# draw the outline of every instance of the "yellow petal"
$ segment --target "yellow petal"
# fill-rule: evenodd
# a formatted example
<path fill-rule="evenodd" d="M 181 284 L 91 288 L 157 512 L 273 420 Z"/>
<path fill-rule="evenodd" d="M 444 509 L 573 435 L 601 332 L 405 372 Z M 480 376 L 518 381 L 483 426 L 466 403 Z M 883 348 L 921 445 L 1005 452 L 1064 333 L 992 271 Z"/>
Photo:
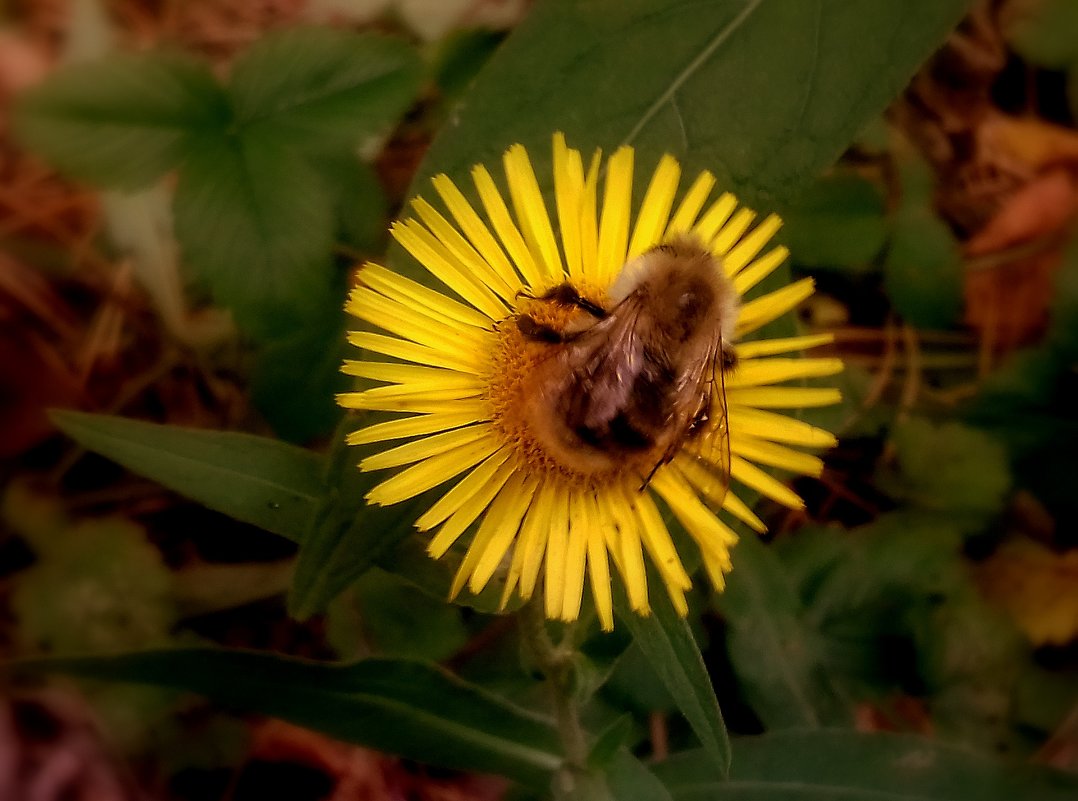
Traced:
<path fill-rule="evenodd" d="M 731 462 L 731 475 L 738 481 L 783 505 L 793 509 L 804 509 L 804 503 L 801 498 L 788 487 L 739 456 L 733 455 Z"/>
<path fill-rule="evenodd" d="M 740 435 L 735 441 L 736 445 L 732 446 L 737 455 L 760 464 L 763 464 L 801 474 L 817 477 L 823 472 L 823 462 L 818 457 L 791 449 L 785 446 Z"/>
<path fill-rule="evenodd" d="M 784 246 L 779 246 L 770 251 L 739 272 L 734 278 L 734 286 L 739 295 L 743 296 L 765 278 L 769 275 L 785 261 L 789 254 L 788 249 Z"/>
<path fill-rule="evenodd" d="M 587 544 L 587 556 L 590 582 L 597 613 L 601 627 L 605 631 L 612 631 L 614 626 L 610 577 L 606 546 L 600 526 L 596 525 L 589 533 Z"/>
<path fill-rule="evenodd" d="M 545 590 L 545 608 L 546 616 L 551 619 L 560 618 L 564 603 L 566 580 L 566 555 L 569 533 L 569 493 L 562 485 L 554 485 L 551 506 L 551 518 L 546 553 Z"/>
<path fill-rule="evenodd" d="M 680 166 L 674 158 L 668 155 L 664 155 L 657 166 L 644 197 L 629 246 L 627 259 L 630 260 L 661 243 L 663 234 L 667 226 L 674 197 L 677 191 L 680 174 Z"/>
<path fill-rule="evenodd" d="M 724 265 L 727 275 L 734 276 L 752 259 L 756 256 L 767 242 L 771 239 L 781 226 L 782 222 L 778 215 L 772 214 L 766 218 L 725 255 Z"/>
<path fill-rule="evenodd" d="M 362 360 L 346 360 L 340 370 L 347 375 L 379 381 L 400 384 L 410 383 L 422 388 L 432 390 L 438 389 L 483 388 L 487 383 L 473 374 L 439 368 L 408 364 L 374 362 Z"/>
<path fill-rule="evenodd" d="M 711 243 L 712 252 L 720 256 L 725 256 L 732 246 L 738 242 L 755 217 L 755 212 L 749 209 L 740 209 L 714 238 Z"/>
<path fill-rule="evenodd" d="M 727 387 L 727 397 L 728 407 L 763 408 L 814 408 L 840 403 L 842 399 L 840 391 L 834 388 L 814 387 L 760 387 L 733 388 Z"/>
<path fill-rule="evenodd" d="M 562 283 L 565 274 L 545 203 L 525 148 L 518 144 L 509 148 L 503 159 L 511 199 L 526 240 L 547 284 L 554 285 Z"/>
<path fill-rule="evenodd" d="M 600 500 L 605 502 L 610 516 L 615 520 L 617 527 L 617 539 L 619 555 L 617 560 L 632 609 L 641 614 L 648 614 L 650 610 L 648 595 L 646 571 L 643 556 L 643 549 L 635 515 L 630 513 L 631 505 L 619 492 L 615 497 L 602 496 Z"/>
<path fill-rule="evenodd" d="M 457 322 L 483 329 L 490 327 L 490 319 L 474 309 L 457 302 L 438 292 L 372 263 L 367 263 L 358 274 L 359 282 L 394 300 L 407 304 L 412 304 L 430 313 L 437 314 L 446 322 Z"/>
<path fill-rule="evenodd" d="M 829 432 L 800 420 L 783 415 L 757 409 L 736 407 L 729 411 L 728 420 L 732 438 L 735 434 L 743 434 L 761 439 L 808 447 L 828 448 L 837 444 L 837 439 Z"/>
<path fill-rule="evenodd" d="M 477 165 L 472 171 L 472 176 L 485 210 L 500 240 L 525 283 L 530 289 L 539 289 L 544 287 L 543 275 L 536 264 L 520 232 L 514 223 L 507 207 L 493 179 L 485 167 Z"/>
<path fill-rule="evenodd" d="M 555 197 L 563 250 L 570 280 L 577 284 L 584 280 L 584 273 L 581 248 L 581 215 L 584 197 L 585 179 L 580 152 L 567 148 L 563 134 L 558 133 L 554 136 L 553 159 Z"/>
<path fill-rule="evenodd" d="M 453 182 L 443 173 L 432 178 L 432 183 L 456 222 L 483 259 L 498 276 L 503 286 L 514 292 L 520 287 L 520 279 L 504 252 L 485 223 Z"/>
<path fill-rule="evenodd" d="M 426 459 L 489 438 L 491 427 L 487 424 L 479 424 L 464 428 L 456 429 L 435 434 L 383 451 L 365 458 L 360 463 L 360 469 L 366 471 L 396 467 Z"/>
<path fill-rule="evenodd" d="M 569 495 L 569 532 L 565 560 L 565 572 L 560 619 L 567 621 L 577 620 L 582 599 L 587 543 L 593 526 L 588 513 L 585 495 L 580 491 L 571 491 Z"/>
<path fill-rule="evenodd" d="M 580 213 L 580 228 L 582 267 L 585 280 L 594 283 L 599 283 L 598 274 L 599 243 L 598 227 L 597 198 L 601 151 L 597 149 L 593 156 L 585 181 Z"/>
<path fill-rule="evenodd" d="M 599 238 L 596 280 L 602 285 L 607 286 L 619 272 L 626 261 L 627 247 L 631 210 L 634 150 L 628 146 L 621 146 L 608 161 L 602 209 L 599 226 Z"/>
<path fill-rule="evenodd" d="M 486 369 L 481 357 L 483 352 L 473 350 L 466 356 L 439 351 L 432 347 L 401 339 L 371 332 L 361 331 L 352 331 L 347 334 L 347 341 L 356 347 L 399 359 L 420 364 L 446 368 L 474 374 Z"/>
<path fill-rule="evenodd" d="M 832 333 L 772 339 L 757 340 L 738 344 L 736 348 L 739 358 L 748 359 L 808 349 L 833 342 L 834 338 Z"/>
<path fill-rule="evenodd" d="M 806 278 L 742 305 L 740 310 L 737 329 L 739 337 L 757 329 L 788 312 L 813 294 L 814 288 L 813 278 Z"/>
<path fill-rule="evenodd" d="M 379 423 L 350 433 L 346 440 L 348 445 L 360 445 L 396 439 L 430 434 L 460 427 L 477 421 L 470 411 L 420 415 Z"/>
<path fill-rule="evenodd" d="M 457 294 L 492 320 L 503 319 L 507 310 L 505 304 L 463 264 L 456 258 L 448 248 L 417 220 L 396 221 L 391 227 L 391 232 L 395 239 L 435 277 Z"/>
<path fill-rule="evenodd" d="M 518 546 L 523 552 L 521 564 L 520 591 L 521 597 L 526 600 L 532 597 L 542 565 L 542 559 L 547 546 L 548 533 L 552 530 L 552 516 L 554 511 L 555 493 L 549 482 L 545 482 L 540 488 L 535 502 L 530 509 L 522 529 L 521 540 Z"/>
<path fill-rule="evenodd" d="M 673 215 L 666 231 L 664 239 L 668 240 L 677 235 L 690 231 L 696 223 L 696 219 L 716 181 L 711 172 L 704 171 L 696 179 L 680 203 Z"/>
<path fill-rule="evenodd" d="M 440 454 L 399 472 L 369 491 L 366 498 L 371 504 L 390 505 L 411 498 L 452 478 L 486 458 L 502 446 L 494 436 L 488 436 L 445 453 Z"/>
<path fill-rule="evenodd" d="M 415 526 L 420 531 L 427 531 L 445 520 L 488 486 L 500 487 L 512 471 L 512 466 L 503 468 L 510 455 L 509 448 L 502 448 L 487 459 L 453 487 L 416 520 Z M 440 556 L 444 548 L 436 555 Z"/>
<path fill-rule="evenodd" d="M 488 507 L 514 472 L 512 465 L 503 462 L 490 471 L 485 471 L 479 480 L 470 482 L 466 496 L 454 499 L 455 509 L 428 544 L 427 551 L 434 558 L 440 558 L 467 529 Z M 469 481 L 474 472 L 463 481 Z"/>
<path fill-rule="evenodd" d="M 693 233 L 705 243 L 710 243 L 716 233 L 726 221 L 733 212 L 737 205 L 736 198 L 729 192 L 722 194 L 708 209 L 693 229 Z"/>
<path fill-rule="evenodd" d="M 456 260 L 467 272 L 476 277 L 496 294 L 511 304 L 515 301 L 515 296 L 518 286 L 516 281 L 509 282 L 496 270 L 485 259 L 461 234 L 458 230 L 433 207 L 421 197 L 416 197 L 410 202 L 423 222 L 440 242 L 446 247 Z"/>
<path fill-rule="evenodd" d="M 495 501 L 482 523 L 470 550 L 462 565 L 462 572 L 469 572 L 466 568 L 472 549 L 478 553 L 478 557 L 470 571 L 469 588 L 475 594 L 482 592 L 490 578 L 505 556 L 518 533 L 524 515 L 535 496 L 537 478 L 524 480 L 518 472 L 511 478 Z"/>
<path fill-rule="evenodd" d="M 843 363 L 840 359 L 828 358 L 762 358 L 742 360 L 733 371 L 724 377 L 727 391 L 744 387 L 754 387 L 796 379 L 820 377 L 837 374 L 843 370 Z"/>

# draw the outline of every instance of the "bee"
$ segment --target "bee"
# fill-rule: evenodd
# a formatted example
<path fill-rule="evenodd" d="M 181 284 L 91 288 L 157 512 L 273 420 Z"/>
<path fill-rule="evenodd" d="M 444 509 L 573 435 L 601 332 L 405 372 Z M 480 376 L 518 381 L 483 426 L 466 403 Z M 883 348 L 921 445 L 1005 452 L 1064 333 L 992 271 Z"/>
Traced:
<path fill-rule="evenodd" d="M 716 481 L 706 494 L 714 500 L 724 495 L 729 478 L 729 456 L 724 377 L 737 363 L 731 343 L 738 316 L 738 295 L 717 258 L 693 238 L 682 237 L 648 251 L 626 264 L 602 301 L 584 297 L 569 283 L 560 284 L 535 300 L 578 310 L 566 325 L 554 328 L 526 312 L 516 315 L 516 326 L 525 339 L 549 350 L 549 357 L 539 361 L 523 411 L 531 429 L 556 460 L 584 476 L 638 466 L 645 487 L 659 467 L 671 461 L 682 450 L 698 457 Z"/>

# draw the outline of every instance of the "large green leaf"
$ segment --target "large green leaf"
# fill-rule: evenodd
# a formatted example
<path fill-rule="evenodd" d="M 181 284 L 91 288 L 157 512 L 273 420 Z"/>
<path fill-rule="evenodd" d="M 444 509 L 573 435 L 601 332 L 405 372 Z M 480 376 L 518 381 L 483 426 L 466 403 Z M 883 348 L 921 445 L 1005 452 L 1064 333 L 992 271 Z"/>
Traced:
<path fill-rule="evenodd" d="M 250 47 L 235 63 L 228 90 L 235 110 L 238 125 L 260 136 L 269 135 L 305 150 L 356 146 L 368 138 L 386 133 L 417 96 L 421 71 L 417 51 L 403 42 L 372 34 L 360 34 L 327 28 L 298 28 L 271 34 Z"/>
<path fill-rule="evenodd" d="M 618 611 L 632 632 L 635 643 L 642 651 L 696 734 L 708 755 L 714 776 L 725 776 L 730 769 L 730 742 L 708 672 L 687 621 L 678 615 L 664 590 L 651 593 L 652 614 L 647 617 L 638 616 L 629 607 L 623 595 L 619 600 Z"/>
<path fill-rule="evenodd" d="M 681 159 L 688 175 L 705 168 L 716 173 L 721 187 L 735 190 L 747 202 L 758 204 L 787 196 L 835 159 L 864 125 L 892 99 L 967 9 L 969 0 L 800 0 L 727 0 L 702 4 L 693 0 L 600 0 L 575 4 L 564 0 L 540 3 L 493 56 L 450 123 L 433 144 L 413 190 L 426 190 L 426 177 L 441 171 L 461 180 L 473 163 L 496 164 L 506 146 L 522 141 L 539 161 L 548 164 L 552 131 L 564 130 L 571 145 L 587 150 L 629 143 L 650 156 L 669 151 Z"/>
<path fill-rule="evenodd" d="M 72 176 L 104 186 L 129 189 L 145 187 L 179 163 L 187 138 L 198 131 L 223 129 L 229 116 L 227 101 L 207 65 L 186 57 L 159 53 L 138 55 L 113 55 L 94 63 L 73 65 L 61 70 L 20 98 L 15 115 L 16 130 L 23 143 Z"/>
<path fill-rule="evenodd" d="M 878 733 L 872 734 L 842 731 L 793 731 L 750 738 L 735 738 L 731 781 L 720 784 L 706 779 L 707 761 L 700 752 L 679 755 L 655 768 L 677 801 L 716 798 L 761 801 L 811 801 L 840 798 L 852 801 L 1007 801 L 1064 801 L 1078 795 L 1078 777 L 1050 769 L 1009 762 L 915 736 Z"/>
<path fill-rule="evenodd" d="M 269 137 L 244 134 L 225 137 L 204 137 L 192 142 L 183 165 L 175 199 L 175 232 L 188 265 L 219 302 L 231 309 L 241 327 L 253 336 L 270 339 L 295 330 L 322 313 L 334 285 L 333 242 L 335 219 L 331 199 L 318 173 L 291 150 Z"/>
<path fill-rule="evenodd" d="M 56 410 L 51 417 L 59 428 L 83 446 L 208 507 L 293 540 L 302 540 L 322 494 L 320 475 L 322 461 L 317 454 L 278 441 L 240 433 L 209 431 L 155 424 L 109 416 Z"/>
<path fill-rule="evenodd" d="M 756 713 L 768 728 L 811 727 L 852 722 L 852 707 L 827 677 L 827 672 L 820 657 L 816 634 L 802 619 L 804 610 L 790 579 L 776 556 L 753 535 L 746 535 L 736 546 L 733 557 L 734 569 L 728 578 L 726 590 L 718 599 L 729 625 L 728 647 L 730 658 L 745 696 Z"/>
<path fill-rule="evenodd" d="M 385 477 L 379 473 L 364 473 L 358 469 L 359 451 L 345 444 L 345 432 L 361 427 L 362 419 L 344 418 L 334 436 L 334 447 L 327 460 L 327 489 L 322 503 L 312 517 L 309 531 L 302 545 L 288 601 L 289 612 L 300 620 L 320 611 L 368 570 L 396 548 L 412 530 L 417 511 L 431 497 L 428 493 L 411 500 L 385 508 L 366 506 L 365 494 Z"/>
<path fill-rule="evenodd" d="M 658 778 L 638 759 L 627 748 L 621 748 L 606 767 L 607 783 L 614 799 L 618 801 L 673 801 L 670 793 Z"/>
<path fill-rule="evenodd" d="M 544 786 L 562 761 L 553 724 L 430 664 L 403 660 L 371 659 L 348 665 L 319 664 L 248 651 L 198 648 L 139 652 L 103 657 L 45 660 L 23 663 L 24 668 L 64 672 L 90 678 L 172 687 L 197 692 L 234 707 L 285 719 L 334 737 L 432 764 L 465 770 L 498 773 L 526 783 Z"/>

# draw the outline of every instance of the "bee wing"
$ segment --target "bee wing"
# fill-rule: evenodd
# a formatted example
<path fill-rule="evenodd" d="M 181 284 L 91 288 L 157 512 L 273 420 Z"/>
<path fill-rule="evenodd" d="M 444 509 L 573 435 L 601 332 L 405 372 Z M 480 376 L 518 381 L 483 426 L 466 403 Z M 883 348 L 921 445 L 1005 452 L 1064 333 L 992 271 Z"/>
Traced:
<path fill-rule="evenodd" d="M 682 450 L 687 458 L 680 465 L 688 478 L 702 496 L 717 508 L 721 506 L 729 489 L 730 479 L 731 459 L 725 386 L 725 370 L 722 363 L 723 351 L 720 341 L 707 360 L 707 368 L 701 377 L 701 393 L 704 397 L 703 406 L 707 416 L 700 431 L 694 433 Z"/>
<path fill-rule="evenodd" d="M 568 345 L 567 355 L 577 387 L 571 393 L 567 418 L 575 428 L 602 429 L 627 405 L 637 377 L 644 364 L 643 343 L 636 333 L 641 309 L 639 301 L 631 297 L 624 301 L 607 317 L 585 331 Z"/>

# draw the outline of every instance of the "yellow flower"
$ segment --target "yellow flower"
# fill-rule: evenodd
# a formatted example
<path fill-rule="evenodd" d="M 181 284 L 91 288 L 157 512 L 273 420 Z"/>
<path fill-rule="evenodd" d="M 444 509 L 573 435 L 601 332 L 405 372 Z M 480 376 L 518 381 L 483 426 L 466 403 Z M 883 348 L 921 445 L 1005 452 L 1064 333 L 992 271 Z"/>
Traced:
<path fill-rule="evenodd" d="M 601 208 L 598 204 L 600 157 L 597 152 L 588 166 L 559 134 L 554 136 L 553 171 L 557 226 L 553 225 L 525 148 L 513 145 L 503 156 L 511 209 L 484 166 L 471 172 L 486 221 L 448 177 L 439 174 L 432 182 L 450 217 L 419 197 L 411 202 L 418 217 L 393 224 L 392 236 L 455 296 L 431 289 L 374 264 L 363 265 L 346 310 L 384 332 L 356 331 L 348 336 L 353 345 L 382 357 L 345 362 L 344 372 L 382 385 L 340 396 L 342 407 L 405 414 L 353 432 L 348 442 L 363 445 L 409 439 L 360 461 L 361 470 L 396 470 L 366 496 L 371 504 L 392 505 L 449 482 L 448 490 L 416 520 L 417 529 L 433 532 L 427 550 L 438 559 L 475 525 L 451 589 L 453 597 L 466 585 L 477 594 L 507 561 L 503 604 L 516 592 L 530 599 L 542 577 L 547 617 L 573 621 L 579 614 L 586 573 L 602 627 L 613 627 L 610 561 L 622 579 L 632 608 L 643 615 L 649 611 L 644 553 L 649 557 L 676 607 L 684 616 L 690 580 L 663 520 L 659 499 L 696 542 L 712 584 L 722 589 L 736 535 L 707 504 L 709 496 L 733 517 L 762 533 L 765 526 L 733 490 L 717 497 L 697 460 L 682 452 L 655 470 L 643 489 L 640 462 L 584 474 L 549 449 L 521 412 L 534 390 L 535 368 L 551 355 L 552 344 L 527 339 L 516 321 L 523 308 L 553 326 L 566 324 L 568 312 L 536 298 L 567 281 L 587 297 L 603 298 L 626 262 L 673 238 L 694 237 L 717 255 L 739 297 L 747 294 L 787 258 L 783 246 L 758 255 L 781 224 L 773 214 L 750 229 L 754 216 L 727 192 L 707 204 L 716 179 L 707 171 L 699 175 L 674 207 L 680 175 L 678 161 L 665 155 L 655 170 L 632 223 L 633 149 L 623 146 L 607 161 Z M 837 403 L 838 390 L 781 384 L 840 372 L 839 359 L 801 357 L 795 352 L 830 341 L 825 335 L 737 343 L 737 367 L 725 376 L 731 479 L 793 509 L 803 506 L 801 498 L 757 464 L 818 476 L 822 461 L 801 449 L 834 445 L 832 434 L 772 410 Z M 789 311 L 813 293 L 812 280 L 805 279 L 739 304 L 737 340 Z"/>

